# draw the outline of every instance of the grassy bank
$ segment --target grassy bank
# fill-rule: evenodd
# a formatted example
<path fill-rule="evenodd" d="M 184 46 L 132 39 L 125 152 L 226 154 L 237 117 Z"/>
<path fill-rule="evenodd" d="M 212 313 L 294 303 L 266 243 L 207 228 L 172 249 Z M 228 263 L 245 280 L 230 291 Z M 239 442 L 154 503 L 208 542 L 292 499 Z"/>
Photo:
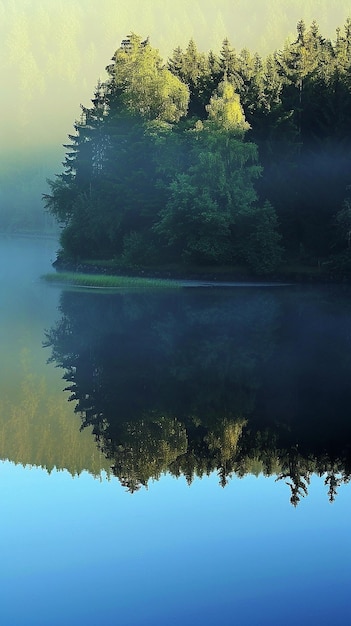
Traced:
<path fill-rule="evenodd" d="M 146 278 L 134 276 L 123 276 L 103 274 L 96 274 L 69 272 L 59 272 L 57 273 L 51 273 L 43 275 L 43 279 L 52 283 L 62 283 L 78 287 L 108 289 L 135 288 L 176 288 L 181 286 L 181 281 L 157 278 Z"/>
<path fill-rule="evenodd" d="M 290 261 L 282 265 L 270 274 L 253 272 L 247 267 L 240 265 L 225 265 L 219 266 L 187 264 L 168 264 L 153 266 L 127 266 L 116 259 L 82 259 L 78 261 L 65 258 L 60 253 L 53 266 L 59 273 L 107 277 L 127 278 L 129 281 L 137 277 L 143 281 L 147 279 L 158 281 L 164 286 L 164 281 L 171 280 L 173 285 L 175 281 L 185 281 L 189 280 L 219 282 L 223 281 L 234 282 L 264 282 L 268 280 L 276 283 L 289 282 L 308 284 L 349 283 L 351 274 L 349 267 L 340 267 L 334 263 L 324 261 L 312 260 L 307 263 L 302 263 L 299 259 Z"/>

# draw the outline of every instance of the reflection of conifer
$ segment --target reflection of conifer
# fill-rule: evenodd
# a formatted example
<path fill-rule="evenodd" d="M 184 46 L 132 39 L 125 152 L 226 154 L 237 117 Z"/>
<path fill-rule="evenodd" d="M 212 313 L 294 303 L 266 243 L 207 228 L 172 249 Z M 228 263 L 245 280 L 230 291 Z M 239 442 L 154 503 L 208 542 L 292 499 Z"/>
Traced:
<path fill-rule="evenodd" d="M 333 471 L 329 471 L 325 479 L 324 484 L 329 486 L 328 487 L 328 498 L 330 503 L 334 502 L 335 499 L 337 494 L 337 489 L 339 488 L 343 481 L 342 477 L 337 477 L 335 473 Z"/>
<path fill-rule="evenodd" d="M 127 422 L 120 428 L 118 440 L 103 436 L 99 437 L 99 446 L 113 463 L 112 469 L 114 474 L 118 477 L 122 485 L 132 492 L 136 491 L 142 486 L 146 487 L 150 479 L 159 479 L 161 475 L 165 473 L 174 460 L 187 451 L 187 438 L 183 425 L 176 419 L 164 416 L 158 417 L 153 415 L 149 416 L 145 415 L 144 419 L 137 422 Z"/>
<path fill-rule="evenodd" d="M 347 460 L 339 458 L 334 459 L 325 452 L 320 458 L 316 458 L 315 463 L 315 471 L 320 476 L 325 476 L 324 484 L 328 487 L 328 498 L 330 503 L 335 501 L 339 487 L 343 484 L 347 484 L 351 479 L 351 473 L 347 467 Z"/>
<path fill-rule="evenodd" d="M 288 452 L 288 468 L 280 473 L 277 478 L 276 481 L 290 477 L 290 481 L 286 481 L 286 484 L 291 488 L 291 495 L 290 502 L 296 507 L 302 497 L 308 496 L 308 486 L 310 482 L 310 471 L 304 467 L 297 450 L 297 446 L 295 446 Z"/>

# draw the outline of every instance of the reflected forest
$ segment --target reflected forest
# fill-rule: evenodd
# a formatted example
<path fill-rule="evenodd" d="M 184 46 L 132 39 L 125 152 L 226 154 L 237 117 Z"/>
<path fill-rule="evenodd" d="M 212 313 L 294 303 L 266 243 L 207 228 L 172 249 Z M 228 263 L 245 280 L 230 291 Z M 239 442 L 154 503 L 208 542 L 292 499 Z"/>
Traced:
<path fill-rule="evenodd" d="M 104 293 L 65 291 L 61 295 L 60 320 L 47 333 L 44 345 L 51 350 L 50 360 L 64 370 L 65 388 L 81 419 L 81 429 L 91 427 L 98 449 L 106 456 L 114 474 L 128 491 L 134 492 L 165 473 L 185 477 L 190 485 L 194 478 L 217 472 L 220 485 L 224 487 L 231 478 L 263 473 L 287 484 L 291 503 L 295 506 L 306 495 L 312 474 L 322 477 L 330 502 L 334 500 L 340 485 L 349 481 L 351 476 L 351 424 L 349 417 L 351 402 L 350 373 L 351 369 L 350 332 L 351 301 L 348 288 L 335 287 L 319 288 L 289 286 L 227 289 L 190 288 L 157 292 Z"/>

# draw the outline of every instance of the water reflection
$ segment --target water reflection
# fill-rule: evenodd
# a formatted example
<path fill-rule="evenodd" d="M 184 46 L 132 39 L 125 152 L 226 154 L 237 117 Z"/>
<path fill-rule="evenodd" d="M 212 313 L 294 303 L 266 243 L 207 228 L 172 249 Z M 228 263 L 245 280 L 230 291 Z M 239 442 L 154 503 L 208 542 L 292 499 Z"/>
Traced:
<path fill-rule="evenodd" d="M 51 269 L 51 262 L 55 257 L 58 243 L 54 240 L 34 237 L 0 236 L 0 344 L 1 348 L 0 365 L 0 460 L 9 460 L 13 463 L 31 467 L 40 466 L 50 473 L 54 470 L 68 470 L 73 477 L 87 470 L 97 478 L 104 476 L 109 464 L 97 448 L 87 428 L 84 433 L 79 433 L 79 416 L 72 416 L 72 406 L 67 404 L 62 388 L 59 372 L 46 364 L 47 355 L 42 349 L 43 329 L 49 327 L 57 317 L 57 309 L 60 291 L 50 287 L 39 279 L 40 275 Z"/>
<path fill-rule="evenodd" d="M 50 376 L 45 375 L 34 362 L 30 350 L 24 345 L 18 355 L 16 378 L 11 387 L 4 385 L 0 397 L 0 460 L 9 459 L 16 464 L 27 466 L 39 466 L 51 473 L 54 469 L 61 470 L 66 469 L 73 477 L 87 470 L 96 478 L 101 477 L 102 470 L 109 472 L 108 464 L 96 448 L 86 432 L 83 437 L 71 412 L 61 398 Z"/>
<path fill-rule="evenodd" d="M 330 501 L 334 500 L 339 486 L 351 478 L 351 390 L 349 384 L 351 368 L 351 310 L 347 293 L 340 289 L 288 289 L 182 290 L 176 292 L 107 294 L 63 292 L 60 305 L 61 319 L 47 334 L 45 345 L 51 347 L 51 359 L 63 369 L 71 400 L 77 401 L 75 411 L 81 415 L 83 429 L 90 425 L 99 448 L 111 462 L 113 472 L 127 489 L 133 492 L 167 472 L 177 476 L 184 475 L 190 485 L 194 477 L 217 471 L 222 487 L 234 475 L 241 477 L 249 473 L 275 475 L 289 486 L 291 503 L 295 506 L 307 492 L 312 473 L 323 476 Z"/>

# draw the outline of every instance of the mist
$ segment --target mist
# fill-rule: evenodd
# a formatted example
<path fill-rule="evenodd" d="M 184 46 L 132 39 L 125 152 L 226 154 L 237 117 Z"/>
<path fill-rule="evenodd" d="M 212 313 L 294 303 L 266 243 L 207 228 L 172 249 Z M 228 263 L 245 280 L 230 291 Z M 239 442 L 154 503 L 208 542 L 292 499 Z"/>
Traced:
<path fill-rule="evenodd" d="M 21 212 L 42 211 L 41 194 L 47 190 L 45 180 L 61 170 L 65 151 L 63 147 L 76 119 L 80 117 L 80 104 L 89 105 L 97 80 L 105 78 L 105 68 L 122 39 L 131 31 L 150 38 L 152 46 L 158 48 L 165 61 L 177 46 L 185 47 L 192 37 L 200 50 L 219 52 L 223 40 L 226 36 L 237 51 L 245 47 L 264 55 L 282 47 L 286 39 L 295 37 L 296 22 L 303 17 L 308 25 L 313 19 L 317 20 L 324 35 L 334 38 L 336 28 L 344 23 L 350 11 L 349 2 L 337 0 L 260 0 L 200 0 L 190 3 L 186 0 L 179 0 L 175 3 L 170 0 L 102 0 L 98 3 L 88 3 L 83 0 L 59 0 L 54 3 L 49 0 L 2 0 L 0 4 L 1 76 L 2 89 L 0 127 L 0 229 L 4 228 L 5 215 Z M 25 228 L 25 219 L 20 218 L 10 227 Z"/>

